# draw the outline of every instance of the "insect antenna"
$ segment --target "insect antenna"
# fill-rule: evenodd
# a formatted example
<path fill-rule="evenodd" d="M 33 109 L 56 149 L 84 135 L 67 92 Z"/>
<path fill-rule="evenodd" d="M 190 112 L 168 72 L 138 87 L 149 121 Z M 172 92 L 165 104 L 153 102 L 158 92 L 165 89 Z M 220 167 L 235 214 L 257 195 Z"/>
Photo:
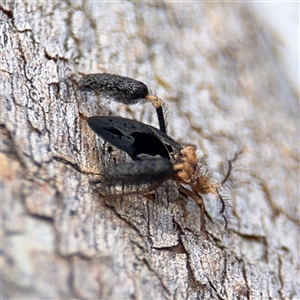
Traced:
<path fill-rule="evenodd" d="M 220 205 L 221 205 L 220 210 L 219 212 L 223 219 L 225 224 L 224 227 L 226 231 L 228 228 L 228 219 L 230 219 L 231 215 L 231 206 L 229 203 L 229 199 L 225 197 L 227 196 L 221 194 L 219 190 L 216 187 L 216 191 Z"/>
<path fill-rule="evenodd" d="M 228 164 L 228 168 L 226 173 L 223 179 L 220 184 L 221 188 L 226 183 L 232 179 L 231 177 L 232 175 L 233 163 L 237 160 L 239 156 L 242 152 L 242 150 L 239 150 L 241 151 L 235 153 L 234 157 L 227 162 Z"/>
<path fill-rule="evenodd" d="M 204 194 L 209 194 L 214 196 L 214 197 L 217 201 L 220 206 L 219 213 L 222 217 L 224 220 L 225 226 L 224 226 L 226 231 L 228 227 L 228 220 L 230 216 L 230 208 L 229 199 L 223 191 L 223 186 L 228 179 L 230 178 L 230 175 L 232 168 L 230 163 L 230 167 L 224 178 L 221 182 L 216 184 L 212 183 L 211 179 L 212 175 L 210 174 L 206 168 L 200 169 L 200 175 L 198 179 L 197 185 L 193 186 L 193 188 L 197 193 Z"/>
<path fill-rule="evenodd" d="M 235 153 L 234 157 L 232 159 L 228 160 L 228 168 L 224 177 L 220 183 L 215 185 L 215 190 L 217 198 L 218 197 L 220 205 L 221 205 L 219 213 L 221 214 L 224 220 L 226 230 L 228 227 L 228 220 L 231 216 L 231 207 L 229 203 L 228 199 L 224 198 L 227 196 L 221 194 L 220 190 L 226 184 L 232 180 L 232 177 L 233 163 L 237 160 L 238 156 L 242 153 L 242 149 L 240 151 Z"/>
<path fill-rule="evenodd" d="M 221 208 L 219 213 L 222 215 L 224 214 L 225 208 L 225 202 L 223 198 L 220 194 L 219 190 L 217 189 L 216 188 L 216 192 L 219 198 L 221 204 Z"/>

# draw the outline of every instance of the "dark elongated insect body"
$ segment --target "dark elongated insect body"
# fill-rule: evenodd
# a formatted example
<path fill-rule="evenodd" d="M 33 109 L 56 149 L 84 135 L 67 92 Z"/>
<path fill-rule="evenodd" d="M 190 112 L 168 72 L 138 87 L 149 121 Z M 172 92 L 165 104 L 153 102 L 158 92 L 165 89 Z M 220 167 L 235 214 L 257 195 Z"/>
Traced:
<path fill-rule="evenodd" d="M 130 78 L 112 74 L 104 73 L 102 74 L 91 74 L 84 77 L 79 81 L 79 89 L 101 95 L 126 104 L 133 104 L 141 101 L 144 99 L 151 102 L 156 110 L 158 117 L 160 129 L 133 120 L 120 117 L 108 116 L 94 116 L 87 119 L 87 123 L 94 132 L 110 144 L 126 152 L 134 162 L 122 164 L 104 169 L 103 176 L 104 182 L 111 183 L 116 183 L 118 182 L 129 185 L 144 183 L 152 183 L 152 185 L 145 190 L 144 193 L 151 191 L 167 179 L 173 179 L 177 184 L 180 192 L 185 195 L 194 199 L 200 207 L 201 213 L 201 229 L 204 230 L 204 203 L 201 195 L 210 194 L 214 195 L 220 201 L 221 205 L 220 213 L 223 217 L 225 224 L 225 228 L 227 228 L 227 213 L 224 198 L 219 191 L 229 178 L 232 167 L 232 162 L 236 160 L 237 154 L 233 159 L 229 161 L 229 168 L 227 173 L 221 183 L 214 184 L 206 174 L 201 171 L 201 164 L 198 160 L 196 152 L 196 147 L 192 146 L 183 147 L 166 134 L 164 115 L 162 107 L 163 101 L 157 97 L 150 94 L 147 86 L 143 83 Z M 186 189 L 183 185 L 190 185 L 190 190 Z"/>

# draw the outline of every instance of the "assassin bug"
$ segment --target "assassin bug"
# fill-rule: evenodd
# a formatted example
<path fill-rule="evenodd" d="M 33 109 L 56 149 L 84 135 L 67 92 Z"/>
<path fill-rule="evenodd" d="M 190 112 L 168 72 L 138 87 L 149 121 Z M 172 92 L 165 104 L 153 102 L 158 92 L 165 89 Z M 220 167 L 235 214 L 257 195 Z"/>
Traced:
<path fill-rule="evenodd" d="M 134 104 L 144 100 L 151 102 L 156 110 L 160 129 L 142 123 L 137 121 L 125 118 L 113 116 L 95 116 L 87 118 L 87 123 L 93 131 L 107 142 L 125 152 L 130 156 L 133 162 L 121 164 L 104 169 L 103 176 L 105 182 L 114 183 L 118 182 L 129 185 L 144 183 L 152 183 L 149 187 L 143 190 L 143 194 L 150 192 L 160 185 L 164 181 L 168 179 L 173 179 L 177 184 L 180 192 L 186 196 L 194 199 L 199 206 L 201 211 L 201 230 L 204 231 L 204 204 L 201 195 L 211 194 L 218 198 L 221 204 L 220 213 L 223 217 L 225 224 L 225 229 L 227 229 L 227 212 L 224 198 L 220 192 L 221 188 L 229 178 L 232 167 L 232 162 L 237 158 L 237 154 L 233 159 L 228 162 L 229 165 L 227 173 L 222 181 L 216 184 L 212 183 L 208 175 L 202 172 L 202 166 L 198 159 L 195 146 L 191 146 L 183 147 L 166 134 L 166 129 L 163 111 L 163 101 L 155 95 L 151 95 L 147 87 L 144 83 L 130 78 L 108 73 L 103 73 L 99 74 L 90 74 L 82 78 L 79 82 L 79 89 L 84 92 L 90 92 L 94 94 L 98 94 L 125 104 Z M 190 186 L 190 190 L 183 186 L 184 185 Z"/>

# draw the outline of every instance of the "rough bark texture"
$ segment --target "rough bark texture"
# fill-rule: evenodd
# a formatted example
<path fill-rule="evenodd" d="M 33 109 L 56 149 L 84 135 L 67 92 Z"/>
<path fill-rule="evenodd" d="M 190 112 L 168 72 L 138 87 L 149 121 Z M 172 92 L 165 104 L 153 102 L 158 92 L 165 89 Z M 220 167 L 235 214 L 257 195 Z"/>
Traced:
<path fill-rule="evenodd" d="M 48 299 L 84 298 L 89 299 L 300 299 L 298 250 L 299 226 L 299 131 L 297 92 L 291 90 L 276 61 L 276 38 L 260 26 L 245 3 L 167 3 L 47 2 L 4 2 L 0 3 L 0 73 L 1 129 L 2 265 L 2 298 L 19 299 L 31 298 Z M 194 143 L 207 160 L 214 178 L 218 179 L 218 168 L 240 148 L 245 149 L 235 169 L 235 179 L 228 193 L 232 207 L 231 235 L 227 235 L 218 219 L 216 199 L 205 198 L 207 235 L 200 232 L 199 209 L 193 200 L 182 198 L 173 182 L 167 182 L 156 190 L 151 200 L 142 196 L 103 200 L 91 182 L 102 168 L 128 159 L 123 153 L 107 145 L 88 128 L 85 120 L 88 116 L 113 114 L 132 118 L 157 126 L 152 106 L 146 104 L 128 107 L 93 96 L 78 94 L 76 83 L 83 74 L 109 72 L 127 76 L 143 81 L 161 97 L 168 101 L 168 134 L 183 144 Z"/>

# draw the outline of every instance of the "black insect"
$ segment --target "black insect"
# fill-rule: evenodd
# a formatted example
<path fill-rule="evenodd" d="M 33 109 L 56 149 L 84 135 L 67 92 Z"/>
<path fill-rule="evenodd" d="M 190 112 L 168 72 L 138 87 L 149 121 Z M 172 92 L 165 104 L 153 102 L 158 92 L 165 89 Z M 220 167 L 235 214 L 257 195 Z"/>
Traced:
<path fill-rule="evenodd" d="M 194 199 L 200 207 L 201 213 L 201 230 L 204 230 L 204 204 L 201 195 L 211 194 L 217 197 L 221 204 L 220 213 L 223 217 L 225 224 L 225 228 L 227 228 L 227 212 L 224 199 L 220 193 L 220 189 L 229 178 L 232 167 L 232 163 L 236 157 L 228 162 L 229 165 L 227 173 L 221 183 L 214 184 L 206 173 L 201 170 L 203 166 L 198 159 L 195 146 L 188 146 L 184 148 L 170 137 L 166 133 L 166 129 L 163 111 L 163 101 L 155 95 L 151 95 L 147 86 L 143 83 L 130 78 L 108 73 L 90 74 L 82 78 L 79 82 L 79 89 L 82 91 L 92 92 L 125 104 L 132 104 L 137 103 L 143 100 L 150 101 L 154 106 L 157 112 L 160 129 L 126 118 L 111 116 L 94 116 L 87 119 L 87 123 L 94 132 L 112 145 L 124 151 L 132 158 L 133 162 L 118 165 L 104 169 L 103 176 L 105 182 L 114 183 L 118 182 L 129 185 L 144 183 L 152 183 L 147 189 L 143 190 L 144 195 L 157 187 L 163 182 L 168 179 L 172 179 L 176 182 L 181 193 Z M 189 185 L 191 190 L 186 189 L 183 185 Z"/>

